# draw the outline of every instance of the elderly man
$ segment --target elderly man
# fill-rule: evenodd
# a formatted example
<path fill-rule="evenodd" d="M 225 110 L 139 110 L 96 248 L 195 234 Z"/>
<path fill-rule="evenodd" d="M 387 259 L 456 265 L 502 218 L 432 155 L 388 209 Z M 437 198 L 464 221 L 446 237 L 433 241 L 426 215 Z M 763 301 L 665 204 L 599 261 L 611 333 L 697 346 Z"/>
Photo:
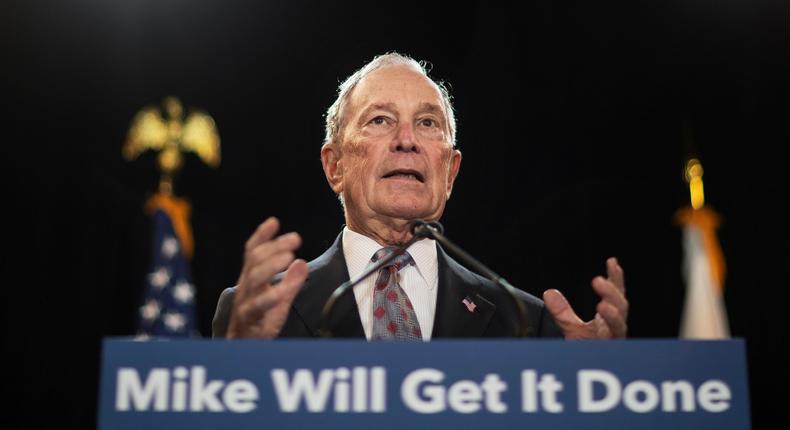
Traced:
<path fill-rule="evenodd" d="M 433 81 L 420 63 L 397 53 L 379 56 L 348 78 L 340 87 L 338 98 L 326 114 L 326 139 L 321 150 L 321 160 L 328 183 L 343 203 L 346 225 L 331 248 L 310 263 L 294 258 L 302 239 L 296 232 L 277 236 L 279 222 L 272 217 L 263 222 L 246 243 L 243 268 L 237 286 L 225 290 L 220 297 L 213 325 L 215 337 L 244 338 L 307 337 L 319 335 L 321 308 L 336 287 L 411 238 L 409 222 L 416 219 L 433 221 L 441 218 L 463 158 L 455 146 L 455 120 L 448 93 L 443 86 Z M 403 339 L 426 340 L 445 337 L 501 337 L 514 335 L 512 327 L 518 315 L 510 298 L 493 283 L 464 268 L 448 256 L 433 240 L 421 239 L 414 244 L 394 263 L 367 279 L 338 301 L 330 325 L 335 336 L 374 339 Z M 518 298 L 526 305 L 531 333 L 537 336 L 563 336 L 569 339 L 626 337 L 628 304 L 625 297 L 623 271 L 613 257 L 606 262 L 607 277 L 595 277 L 591 285 L 601 298 L 592 321 L 581 321 L 559 290 L 546 290 L 542 300 L 521 291 Z"/>

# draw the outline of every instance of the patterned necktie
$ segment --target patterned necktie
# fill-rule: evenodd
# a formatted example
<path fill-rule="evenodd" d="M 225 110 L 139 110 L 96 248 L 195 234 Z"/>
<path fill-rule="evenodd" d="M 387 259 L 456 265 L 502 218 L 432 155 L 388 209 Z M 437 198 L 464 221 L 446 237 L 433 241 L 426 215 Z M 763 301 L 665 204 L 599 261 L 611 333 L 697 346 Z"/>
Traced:
<path fill-rule="evenodd" d="M 375 283 L 373 299 L 373 331 L 371 340 L 422 340 L 421 330 L 412 304 L 405 292 L 398 283 L 397 271 L 415 262 L 408 252 L 404 252 L 379 270 Z M 375 262 L 388 255 L 396 249 L 395 247 L 385 247 L 376 252 L 371 261 Z"/>

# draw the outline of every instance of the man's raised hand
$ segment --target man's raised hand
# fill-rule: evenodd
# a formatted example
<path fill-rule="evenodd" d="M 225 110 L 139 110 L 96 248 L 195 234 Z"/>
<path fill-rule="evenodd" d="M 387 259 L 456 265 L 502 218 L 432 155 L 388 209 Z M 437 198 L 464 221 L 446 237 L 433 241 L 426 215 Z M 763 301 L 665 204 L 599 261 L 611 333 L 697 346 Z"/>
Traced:
<path fill-rule="evenodd" d="M 227 338 L 274 338 L 279 334 L 287 318 L 292 301 L 303 285 L 307 277 L 308 269 L 306 262 L 295 258 L 294 252 L 301 244 L 301 237 L 294 232 L 275 237 L 279 227 L 279 222 L 275 217 L 270 217 L 260 225 L 246 243 L 243 268 L 237 286 L 227 334 Z M 286 273 L 279 283 L 272 285 L 274 275 L 287 269 Z"/>
<path fill-rule="evenodd" d="M 616 258 L 609 258 L 606 263 L 607 269 L 607 277 L 597 276 L 592 281 L 592 287 L 601 298 L 596 308 L 597 312 L 594 318 L 587 322 L 582 321 L 574 311 L 564 296 L 557 289 L 551 289 L 544 292 L 543 297 L 546 305 L 561 329 L 566 339 L 600 339 L 623 338 L 627 335 L 627 319 L 629 304 L 625 296 L 625 286 L 623 269 L 618 265 Z"/>

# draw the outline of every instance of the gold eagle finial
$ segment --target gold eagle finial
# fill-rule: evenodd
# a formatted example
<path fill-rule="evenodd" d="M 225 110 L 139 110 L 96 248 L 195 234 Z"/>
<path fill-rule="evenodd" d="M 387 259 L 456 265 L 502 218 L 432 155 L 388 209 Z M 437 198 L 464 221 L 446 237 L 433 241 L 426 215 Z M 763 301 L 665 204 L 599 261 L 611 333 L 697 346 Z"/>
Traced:
<path fill-rule="evenodd" d="M 172 179 L 183 163 L 182 152 L 190 151 L 196 153 L 208 166 L 217 167 L 220 163 L 220 139 L 214 120 L 203 111 L 192 109 L 185 119 L 182 106 L 177 98 L 170 96 L 163 100 L 164 116 L 158 105 L 147 106 L 139 111 L 132 121 L 122 152 L 125 159 L 132 161 L 148 149 L 159 151 L 158 163 L 162 176 L 160 180 L 160 193 L 172 194 Z"/>

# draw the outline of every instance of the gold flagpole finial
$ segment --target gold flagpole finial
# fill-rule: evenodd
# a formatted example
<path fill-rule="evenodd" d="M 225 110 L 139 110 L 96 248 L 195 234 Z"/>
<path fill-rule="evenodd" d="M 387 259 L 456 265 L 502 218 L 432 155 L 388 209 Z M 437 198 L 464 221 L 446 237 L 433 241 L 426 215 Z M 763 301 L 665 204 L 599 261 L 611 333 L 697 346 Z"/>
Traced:
<path fill-rule="evenodd" d="M 194 247 L 191 227 L 189 222 L 190 206 L 186 200 L 176 197 L 173 190 L 173 179 L 183 165 L 183 152 L 192 151 L 210 167 L 217 167 L 220 162 L 220 138 L 213 119 L 204 112 L 192 110 L 185 116 L 181 102 L 176 97 L 166 97 L 161 106 L 151 105 L 140 110 L 133 119 L 125 142 L 122 148 L 123 157 L 129 161 L 136 159 L 140 154 L 150 149 L 158 152 L 158 165 L 160 172 L 160 179 L 158 192 L 149 198 L 146 204 L 146 212 L 153 214 L 158 210 L 164 211 L 169 217 L 174 230 L 187 257 L 191 257 Z"/>
<path fill-rule="evenodd" d="M 212 118 L 204 112 L 193 110 L 185 118 L 181 102 L 175 97 L 170 96 L 165 98 L 162 104 L 163 110 L 158 106 L 148 106 L 139 111 L 132 121 L 122 153 L 129 162 L 146 150 L 151 149 L 159 152 L 158 163 L 161 175 L 160 179 L 159 192 L 165 195 L 173 195 L 173 180 L 183 164 L 183 153 L 189 151 L 196 153 L 208 166 L 217 167 L 220 162 L 220 140 L 216 126 Z"/>
<path fill-rule="evenodd" d="M 699 160 L 694 157 L 687 162 L 685 172 L 685 177 L 686 181 L 689 185 L 691 204 L 692 208 L 696 210 L 701 209 L 705 203 L 703 182 L 702 178 L 704 170 Z"/>

